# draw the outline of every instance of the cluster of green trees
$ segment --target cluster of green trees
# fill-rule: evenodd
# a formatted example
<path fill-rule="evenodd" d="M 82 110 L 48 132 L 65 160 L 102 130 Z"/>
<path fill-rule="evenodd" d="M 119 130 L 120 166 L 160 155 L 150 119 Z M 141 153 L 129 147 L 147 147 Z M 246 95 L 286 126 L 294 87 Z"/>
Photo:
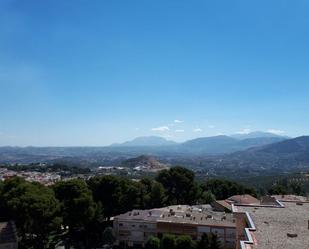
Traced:
<path fill-rule="evenodd" d="M 275 182 L 268 190 L 268 193 L 272 195 L 280 195 L 290 194 L 301 195 L 305 195 L 305 192 L 304 185 L 301 183 L 293 181 L 290 182 L 287 178 L 285 178 Z"/>
<path fill-rule="evenodd" d="M 140 182 L 117 176 L 104 176 L 94 177 L 86 181 L 79 179 L 58 182 L 54 185 L 49 187 L 36 183 L 31 183 L 19 178 L 13 178 L 0 184 L 0 218 L 5 219 L 11 219 L 15 221 L 17 226 L 19 235 L 21 239 L 20 248 L 54 248 L 59 242 L 63 242 L 68 246 L 74 246 L 74 248 L 94 248 L 113 241 L 110 227 L 111 225 L 110 218 L 133 209 L 145 209 L 174 204 L 187 204 L 210 203 L 216 198 L 221 199 L 226 198 L 231 195 L 244 193 L 255 194 L 254 190 L 235 183 L 223 180 L 211 180 L 204 183 L 197 183 L 193 172 L 185 168 L 179 167 L 174 167 L 168 170 L 161 171 L 155 179 L 143 178 Z"/>
<path fill-rule="evenodd" d="M 161 238 L 153 236 L 151 236 L 148 240 L 146 244 L 146 249 L 218 249 L 222 248 L 216 234 L 203 234 L 201 240 L 197 241 L 193 241 L 191 237 L 187 235 L 183 235 L 177 236 L 169 234 L 164 234 Z"/>

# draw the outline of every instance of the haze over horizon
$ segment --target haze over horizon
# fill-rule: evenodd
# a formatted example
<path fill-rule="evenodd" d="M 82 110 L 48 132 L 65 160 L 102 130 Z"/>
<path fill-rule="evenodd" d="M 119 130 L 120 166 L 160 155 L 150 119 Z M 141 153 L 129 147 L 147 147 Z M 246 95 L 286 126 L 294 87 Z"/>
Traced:
<path fill-rule="evenodd" d="M 231 1 L 141 1 L 91 1 L 71 0 L 67 1 L 1 0 L 0 8 L 0 146 L 101 146 L 133 139 L 142 136 L 161 136 L 178 142 L 194 138 L 222 134 L 246 133 L 258 130 L 294 137 L 309 134 L 309 83 L 308 59 L 309 29 L 309 2 L 304 0 L 293 2 L 280 0 L 251 2 L 243 0 Z"/>

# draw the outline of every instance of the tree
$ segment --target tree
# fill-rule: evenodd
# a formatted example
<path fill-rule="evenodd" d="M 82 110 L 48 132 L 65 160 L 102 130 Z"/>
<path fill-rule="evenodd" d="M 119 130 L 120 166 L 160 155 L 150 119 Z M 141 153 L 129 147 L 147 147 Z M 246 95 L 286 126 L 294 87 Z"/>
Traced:
<path fill-rule="evenodd" d="M 236 195 L 249 194 L 255 196 L 256 196 L 256 191 L 252 188 L 247 187 L 243 185 L 232 181 L 220 179 L 211 179 L 202 185 L 203 190 L 205 191 L 209 191 L 215 195 L 216 199 L 221 200 L 225 199 L 231 196 Z"/>
<path fill-rule="evenodd" d="M 175 249 L 175 236 L 173 235 L 168 234 L 164 234 L 161 241 L 161 248 L 164 249 Z"/>
<path fill-rule="evenodd" d="M 165 193 L 164 192 L 164 188 L 161 183 L 155 181 L 155 182 L 152 183 L 150 195 L 150 204 L 151 208 L 156 208 L 164 206 L 166 199 Z"/>
<path fill-rule="evenodd" d="M 162 184 L 166 191 L 168 204 L 194 204 L 197 199 L 198 187 L 194 180 L 194 174 L 191 170 L 178 166 L 166 170 L 162 170 L 157 176 L 156 180 Z"/>
<path fill-rule="evenodd" d="M 141 203 L 140 184 L 131 180 L 124 180 L 121 182 L 122 186 L 122 194 L 120 200 L 120 213 L 126 212 L 133 209 L 137 208 L 141 208 Z"/>
<path fill-rule="evenodd" d="M 2 195 L 4 184 L 1 180 L 0 183 L 0 215 L 1 213 L 0 217 L 2 218 L 5 218 L 7 216 L 5 208 L 5 203 L 3 198 Z"/>
<path fill-rule="evenodd" d="M 38 183 L 30 183 L 20 178 L 14 178 L 5 182 L 3 188 L 1 196 L 4 203 L 4 207 L 9 218 L 15 221 L 20 235 L 22 238 L 21 246 L 24 246 L 28 248 L 43 248 L 47 246 L 49 242 L 48 237 L 51 232 L 60 229 L 61 219 L 58 215 L 59 207 L 59 203 L 55 197 L 52 190 Z"/>
<path fill-rule="evenodd" d="M 140 203 L 139 204 L 139 208 L 143 209 L 147 209 L 152 208 L 151 201 L 151 199 L 150 194 L 153 182 L 150 178 L 142 178 L 139 182 L 139 199 Z"/>
<path fill-rule="evenodd" d="M 284 195 L 288 193 L 288 191 L 287 187 L 281 184 L 276 183 L 276 184 L 273 185 L 268 191 L 270 195 Z"/>
<path fill-rule="evenodd" d="M 100 202 L 96 204 L 96 206 L 95 213 L 93 219 L 87 225 L 85 229 L 85 236 L 87 239 L 88 244 L 87 242 L 89 248 L 101 248 L 104 242 L 103 236 L 104 238 L 104 231 L 106 227 L 106 223 L 104 219 L 103 209 L 101 204 Z"/>
<path fill-rule="evenodd" d="M 137 208 L 145 208 L 146 202 L 149 202 L 149 198 L 146 198 L 147 192 L 148 187 L 139 182 L 136 182 L 126 178 L 117 176 L 103 176 L 99 177 L 95 177 L 91 178 L 88 182 L 89 188 L 92 190 L 94 199 L 97 203 L 101 203 L 104 210 L 104 214 L 107 219 L 114 216 L 128 211 Z"/>
<path fill-rule="evenodd" d="M 203 203 L 209 204 L 213 202 L 214 200 L 215 202 L 215 197 L 212 193 L 212 192 L 208 190 L 208 191 L 203 192 L 202 196 L 201 200 L 202 198 Z"/>
<path fill-rule="evenodd" d="M 221 246 L 217 235 L 213 233 L 212 232 L 209 236 L 210 245 L 210 249 L 221 249 Z"/>
<path fill-rule="evenodd" d="M 139 183 L 139 199 L 140 203 L 139 208 L 143 209 L 147 209 L 156 208 L 164 206 L 166 198 L 164 188 L 160 182 L 155 181 L 148 178 L 142 178 L 140 182 Z"/>
<path fill-rule="evenodd" d="M 302 184 L 295 182 L 291 182 L 289 185 L 290 190 L 291 188 L 291 193 L 293 194 L 300 195 L 304 193 L 303 186 Z"/>
<path fill-rule="evenodd" d="M 146 249 L 159 249 L 160 247 L 160 239 L 154 236 L 150 236 L 148 239 L 147 243 L 146 244 Z"/>
<path fill-rule="evenodd" d="M 113 228 L 112 227 L 108 227 L 104 230 L 103 234 L 103 238 L 102 238 L 104 243 L 110 245 L 112 245 L 115 241 L 115 237 L 113 232 Z"/>
<path fill-rule="evenodd" d="M 122 178 L 115 176 L 105 176 L 101 177 L 95 177 L 91 178 L 88 182 L 89 187 L 92 191 L 94 200 L 98 203 L 98 202 L 102 203 L 103 208 L 105 217 L 109 219 L 111 217 L 117 215 L 122 212 L 122 208 L 121 199 L 123 195 L 123 187 Z"/>
<path fill-rule="evenodd" d="M 65 181 L 57 183 L 54 187 L 55 194 L 57 198 L 61 203 L 61 207 L 62 211 L 64 224 L 71 229 L 75 229 L 77 230 L 82 228 L 94 217 L 95 211 L 95 204 L 93 201 L 91 192 L 84 181 L 79 179 L 72 179 L 74 180 Z"/>
<path fill-rule="evenodd" d="M 208 234 L 204 233 L 203 234 L 200 241 L 198 241 L 196 249 L 210 249 L 210 245 L 209 238 Z"/>
<path fill-rule="evenodd" d="M 176 238 L 176 249 L 188 249 L 192 248 L 193 244 L 192 238 L 190 236 L 186 235 L 181 235 Z"/>
<path fill-rule="evenodd" d="M 61 211 L 63 218 L 63 222 L 64 226 L 69 228 L 68 239 L 69 244 L 72 243 L 81 243 L 88 244 L 87 233 L 86 228 L 94 218 L 96 210 L 96 206 L 92 198 L 92 193 L 88 188 L 84 180 L 78 179 L 74 179 L 72 180 L 56 183 L 53 189 L 54 189 L 56 197 L 60 201 L 61 205 Z"/>

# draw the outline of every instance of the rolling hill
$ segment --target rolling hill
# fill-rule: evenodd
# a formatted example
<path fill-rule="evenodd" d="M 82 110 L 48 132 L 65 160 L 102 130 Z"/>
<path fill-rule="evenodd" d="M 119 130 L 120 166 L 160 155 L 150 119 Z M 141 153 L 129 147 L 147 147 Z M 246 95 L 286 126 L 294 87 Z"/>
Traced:
<path fill-rule="evenodd" d="M 135 169 L 136 170 L 144 171 L 155 172 L 164 169 L 168 168 L 168 166 L 167 165 L 160 162 L 153 157 L 151 156 L 145 155 L 141 155 L 141 156 L 133 158 L 128 159 L 122 162 L 121 165 L 121 166 Z"/>

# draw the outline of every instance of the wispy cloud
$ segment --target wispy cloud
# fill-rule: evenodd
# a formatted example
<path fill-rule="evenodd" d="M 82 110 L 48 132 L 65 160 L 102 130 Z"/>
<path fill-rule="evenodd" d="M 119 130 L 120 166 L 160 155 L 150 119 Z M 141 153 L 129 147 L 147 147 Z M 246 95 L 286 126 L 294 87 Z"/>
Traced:
<path fill-rule="evenodd" d="M 185 131 L 182 129 L 178 129 L 174 131 L 177 133 L 183 133 Z"/>
<path fill-rule="evenodd" d="M 281 135 L 285 133 L 285 131 L 276 129 L 270 129 L 268 130 L 267 131 L 267 132 L 272 133 L 277 135 Z"/>
<path fill-rule="evenodd" d="M 200 128 L 197 128 L 193 129 L 193 132 L 200 132 L 204 131 Z"/>
<path fill-rule="evenodd" d="M 185 121 L 176 119 L 175 121 L 174 119 L 174 123 L 183 123 Z"/>
<path fill-rule="evenodd" d="M 215 125 L 209 125 L 208 128 L 213 129 L 215 128 Z"/>
<path fill-rule="evenodd" d="M 246 128 L 242 130 L 236 132 L 236 134 L 248 134 L 252 131 L 251 130 L 250 128 Z"/>
<path fill-rule="evenodd" d="M 168 126 L 159 126 L 161 127 L 156 127 L 151 129 L 152 131 L 161 132 L 165 132 L 170 130 Z"/>

